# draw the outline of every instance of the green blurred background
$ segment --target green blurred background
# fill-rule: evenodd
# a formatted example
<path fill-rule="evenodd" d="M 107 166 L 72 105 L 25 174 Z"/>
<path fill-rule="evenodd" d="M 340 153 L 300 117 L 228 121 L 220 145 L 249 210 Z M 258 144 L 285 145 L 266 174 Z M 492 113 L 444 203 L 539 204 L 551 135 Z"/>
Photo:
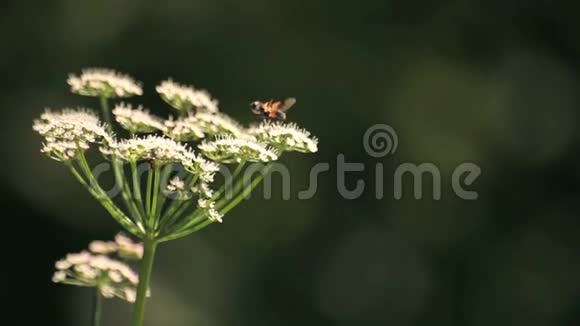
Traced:
<path fill-rule="evenodd" d="M 155 96 L 154 85 L 164 77 L 206 88 L 220 100 L 221 110 L 246 123 L 253 121 L 247 105 L 250 100 L 292 95 L 299 101 L 288 117 L 320 137 L 320 151 L 314 155 L 287 154 L 283 159 L 292 171 L 292 201 L 283 201 L 278 191 L 270 201 L 256 196 L 233 210 L 222 225 L 215 225 L 191 237 L 161 246 L 155 268 L 146 325 L 578 325 L 580 321 L 580 233 L 579 204 L 580 13 L 578 2 L 537 0 L 405 1 L 225 1 L 56 0 L 50 1 L 4 1 L 0 6 L 2 127 L 0 133 L 2 164 L 0 183 L 4 246 L 2 320 L 5 324 L 88 325 L 90 291 L 50 283 L 54 262 L 68 252 L 83 249 L 91 239 L 110 239 L 119 228 L 62 167 L 39 153 L 41 139 L 31 129 L 32 122 L 46 107 L 97 106 L 92 99 L 71 95 L 65 82 L 68 73 L 76 73 L 86 66 L 105 66 L 125 72 L 144 82 L 146 96 L 131 100 L 165 116 L 170 110 Z M 402 201 L 392 199 L 392 171 L 403 162 L 433 162 L 442 170 L 443 200 L 413 200 L 410 187 Z M 378 160 L 365 154 L 361 139 L 366 129 L 379 122 L 391 125 L 399 135 L 399 148 L 395 154 Z M 471 188 L 480 192 L 477 201 L 461 201 L 453 195 L 449 179 L 454 167 L 465 161 L 477 162 L 483 173 Z M 341 152 L 349 162 L 364 162 L 366 171 L 347 175 L 348 186 L 353 188 L 357 179 L 364 179 L 368 189 L 360 199 L 344 200 L 336 190 L 336 157 Z M 309 170 L 317 162 L 329 162 L 333 169 L 320 178 L 318 191 L 311 200 L 296 200 L 297 193 L 307 187 Z M 130 307 L 120 301 L 109 301 L 105 308 L 104 325 L 127 325 Z M 385 199 L 374 199 L 374 165 L 385 164 Z"/>

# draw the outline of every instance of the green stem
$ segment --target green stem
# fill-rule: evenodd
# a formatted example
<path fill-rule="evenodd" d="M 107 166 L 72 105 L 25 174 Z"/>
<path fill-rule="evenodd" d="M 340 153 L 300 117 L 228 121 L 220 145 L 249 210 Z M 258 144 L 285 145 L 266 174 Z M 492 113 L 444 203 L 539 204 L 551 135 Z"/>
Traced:
<path fill-rule="evenodd" d="M 205 221 L 180 232 L 170 234 L 160 239 L 159 238 L 159 242 L 164 242 L 181 238 L 193 233 L 194 233 L 206 227 L 211 224 L 217 222 L 212 220 L 206 219 Z"/>
<path fill-rule="evenodd" d="M 163 242 L 180 238 L 198 231 L 215 222 L 215 221 L 209 219 L 199 223 L 205 215 L 198 215 L 199 213 L 197 210 L 184 220 L 188 222 L 178 226 L 176 229 L 159 239 L 159 242 Z M 219 209 L 219 212 L 224 215 L 236 206 L 263 180 L 264 176 L 268 173 L 272 166 L 273 165 L 267 165 L 262 170 L 260 174 L 253 180 L 249 186 L 248 186 L 231 201 L 226 204 L 222 198 L 221 202 L 216 204 L 216 207 L 222 207 L 226 205 L 224 208 Z"/>
<path fill-rule="evenodd" d="M 177 206 L 171 206 L 166 216 L 167 219 L 163 226 L 164 226 L 167 233 L 171 233 L 176 230 L 182 229 L 184 226 L 191 226 L 198 222 L 200 217 L 198 210 L 194 210 L 190 215 L 181 222 L 176 225 L 172 225 L 190 206 L 188 200 Z M 226 177 L 223 184 L 216 193 L 212 196 L 212 200 L 216 200 L 226 189 L 226 187 L 231 187 L 231 193 L 226 193 L 225 198 L 228 198 L 237 192 L 241 186 L 241 182 L 237 182 L 234 187 L 231 186 L 242 171 L 246 163 L 245 161 L 241 161 L 238 165 L 229 179 Z M 192 184 L 187 187 L 191 187 L 197 178 L 197 176 L 192 183 Z M 219 208 L 221 207 L 217 206 L 215 207 Z"/>
<path fill-rule="evenodd" d="M 101 191 L 102 189 L 98 183 L 98 182 L 94 176 L 89 166 L 83 151 L 82 150 L 78 152 L 77 159 L 82 171 L 84 172 L 85 176 L 89 181 L 89 182 L 94 189 Z"/>
<path fill-rule="evenodd" d="M 152 167 L 150 164 L 147 174 L 146 196 L 145 200 L 146 210 L 147 217 L 150 216 L 151 206 L 151 193 L 152 189 L 153 171 Z"/>
<path fill-rule="evenodd" d="M 106 97 L 102 96 L 101 95 L 100 100 L 101 108 L 104 120 L 107 125 L 107 131 L 112 133 L 113 129 L 112 121 L 111 117 L 111 113 L 108 106 L 108 100 Z"/>
<path fill-rule="evenodd" d="M 151 199 L 151 208 L 149 213 L 150 225 L 153 226 L 156 224 L 155 221 L 157 217 L 157 208 L 159 191 L 160 185 L 159 187 L 160 179 L 160 169 L 159 165 L 155 164 L 154 173 L 153 191 L 153 195 Z"/>
<path fill-rule="evenodd" d="M 224 182 L 218 191 L 213 195 L 212 199 L 214 200 L 218 198 L 226 189 L 226 187 L 230 187 L 234 183 L 233 182 L 241 172 L 246 163 L 247 162 L 243 161 L 238 164 L 238 165 L 234 171 L 230 179 L 231 180 L 224 180 Z M 226 197 L 227 196 L 231 194 L 226 193 Z"/>
<path fill-rule="evenodd" d="M 129 187 L 125 181 L 125 177 L 123 168 L 122 163 L 114 154 L 111 161 L 115 178 L 116 184 L 120 187 L 123 201 L 132 218 L 136 221 L 143 220 L 143 217 L 135 202 L 133 201 Z M 103 118 L 106 123 L 107 132 L 112 133 L 113 131 L 113 122 L 111 117 L 111 113 L 108 104 L 108 100 L 105 96 L 101 96 L 100 101 Z"/>
<path fill-rule="evenodd" d="M 169 227 L 188 209 L 192 207 L 192 199 L 186 199 L 176 198 L 172 200 L 172 201 L 164 212 L 162 217 L 160 217 L 160 229 L 164 232 Z M 186 186 L 186 189 L 191 189 L 197 181 L 199 177 L 198 175 L 190 174 L 184 178 L 184 182 Z"/>
<path fill-rule="evenodd" d="M 225 202 L 216 203 L 216 207 L 220 207 L 219 209 L 220 213 L 224 215 L 236 206 L 251 193 L 252 190 L 262 181 L 264 177 L 269 171 L 272 165 L 268 165 L 263 168 L 260 174 L 253 180 L 251 184 L 247 187 L 223 208 L 222 208 Z"/>
<path fill-rule="evenodd" d="M 228 198 L 230 196 L 224 196 L 216 201 L 216 209 L 221 211 L 224 206 L 229 203 L 231 207 L 232 202 L 235 202 L 235 206 L 240 201 L 246 197 L 250 193 L 245 189 L 241 189 L 246 186 L 245 178 L 237 181 L 233 187 L 232 194 L 239 194 L 233 198 Z M 253 180 L 252 184 L 257 181 L 261 181 L 267 173 L 268 173 L 272 166 L 271 164 L 270 164 L 263 167 L 259 174 L 259 177 Z M 253 189 L 256 185 L 251 185 L 250 190 Z M 228 202 L 231 199 L 233 201 Z M 229 207 L 228 211 L 231 209 Z"/>
<path fill-rule="evenodd" d="M 101 319 L 102 303 L 102 298 L 98 288 L 96 288 L 95 291 L 94 295 L 93 312 L 93 321 L 92 326 L 99 326 L 100 324 Z"/>
<path fill-rule="evenodd" d="M 182 213 L 175 213 L 176 211 L 181 212 L 181 210 L 184 205 L 187 207 L 185 204 L 189 202 L 189 199 L 184 199 L 174 198 L 165 211 L 162 218 L 162 224 L 165 225 L 167 224 L 167 220 L 174 220 L 173 216 L 181 214 Z M 198 178 L 198 175 L 189 174 L 184 178 L 184 182 L 186 186 L 186 190 L 190 188 L 194 185 Z"/>
<path fill-rule="evenodd" d="M 137 163 L 134 161 L 130 163 L 131 167 L 132 180 L 133 184 L 133 191 L 134 195 L 133 195 L 137 203 L 138 209 L 141 215 L 142 216 L 146 216 L 145 209 L 142 198 L 141 191 L 141 186 L 137 169 Z"/>
<path fill-rule="evenodd" d="M 137 228 L 133 222 L 116 206 L 99 185 L 89 168 L 83 155 L 79 154 L 77 162 L 79 163 L 82 172 L 90 183 L 90 186 L 77 170 L 72 163 L 68 162 L 67 165 L 75 177 L 87 190 L 109 213 L 114 219 L 131 233 L 139 237 L 142 235 L 142 230 Z"/>
<path fill-rule="evenodd" d="M 155 214 L 156 218 L 154 227 L 157 229 L 159 225 L 161 218 L 162 214 L 161 214 L 167 198 L 167 195 L 165 194 L 160 189 L 157 191 L 161 191 L 160 195 L 158 196 L 156 209 Z M 173 166 L 172 164 L 168 164 L 162 169 L 160 177 L 160 182 L 162 186 L 166 187 L 169 182 L 169 177 L 172 170 Z"/>
<path fill-rule="evenodd" d="M 194 210 L 188 215 L 167 229 L 166 234 L 178 233 L 196 224 L 201 220 L 206 218 L 205 212 L 198 207 Z"/>
<path fill-rule="evenodd" d="M 113 156 L 112 161 L 113 168 L 115 176 L 116 183 L 121 189 L 121 194 L 125 205 L 127 209 L 135 220 L 140 220 L 143 218 L 140 213 L 136 204 L 132 198 L 131 191 L 128 185 L 125 181 L 125 174 L 123 168 L 122 163 L 117 157 Z"/>
<path fill-rule="evenodd" d="M 161 229 L 165 229 L 173 224 L 178 218 L 182 214 L 191 206 L 191 199 L 183 199 L 185 200 L 178 199 L 174 199 L 168 209 L 164 212 L 164 216 L 161 220 Z"/>
<path fill-rule="evenodd" d="M 146 300 L 148 290 L 155 256 L 156 249 L 158 244 L 155 239 L 144 239 L 144 254 L 139 273 L 139 280 L 136 297 L 136 300 L 133 306 L 132 322 L 132 326 L 142 326 L 144 320 Z"/>

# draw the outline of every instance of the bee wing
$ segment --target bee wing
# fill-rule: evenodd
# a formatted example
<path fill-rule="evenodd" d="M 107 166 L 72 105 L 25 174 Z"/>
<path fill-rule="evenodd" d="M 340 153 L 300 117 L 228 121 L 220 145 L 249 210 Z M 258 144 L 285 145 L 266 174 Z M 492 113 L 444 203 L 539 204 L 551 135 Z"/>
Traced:
<path fill-rule="evenodd" d="M 280 111 L 285 112 L 289 110 L 296 102 L 296 99 L 293 97 L 289 97 L 284 100 L 282 104 L 279 108 Z"/>

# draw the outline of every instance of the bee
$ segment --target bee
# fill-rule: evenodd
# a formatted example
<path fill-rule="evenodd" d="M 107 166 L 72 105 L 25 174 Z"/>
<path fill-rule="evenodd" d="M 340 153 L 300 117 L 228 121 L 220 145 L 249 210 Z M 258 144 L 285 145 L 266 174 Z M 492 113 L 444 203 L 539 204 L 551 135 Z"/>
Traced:
<path fill-rule="evenodd" d="M 256 101 L 250 103 L 250 108 L 254 114 L 265 118 L 274 120 L 283 121 L 286 119 L 286 113 L 296 102 L 296 98 L 290 97 L 283 100 L 270 100 L 266 102 Z"/>

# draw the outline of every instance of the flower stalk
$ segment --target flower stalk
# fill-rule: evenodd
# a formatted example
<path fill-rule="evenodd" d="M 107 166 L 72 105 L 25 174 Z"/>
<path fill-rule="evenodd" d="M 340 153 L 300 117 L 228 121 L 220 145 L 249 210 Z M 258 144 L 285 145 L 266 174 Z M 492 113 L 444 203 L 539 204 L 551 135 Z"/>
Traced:
<path fill-rule="evenodd" d="M 150 223 L 149 227 L 154 230 L 155 224 L 157 224 L 158 209 L 157 205 L 158 205 L 159 190 L 160 184 L 160 172 L 161 174 L 160 167 L 156 164 L 154 164 L 153 180 L 153 185 L 152 190 L 153 194 L 151 200 L 150 207 L 150 212 L 149 219 Z"/>
<path fill-rule="evenodd" d="M 102 297 L 99 291 L 100 290 L 95 290 L 94 293 L 93 313 L 92 324 L 94 326 L 100 326 L 101 317 L 102 305 Z"/>
<path fill-rule="evenodd" d="M 113 128 L 110 110 L 108 106 L 108 101 L 107 97 L 103 96 L 100 96 L 100 99 L 101 111 L 103 115 L 103 119 L 107 125 L 107 131 L 109 132 L 113 132 Z"/>
<path fill-rule="evenodd" d="M 137 290 L 136 299 L 133 307 L 132 318 L 132 326 L 139 326 L 143 325 L 145 314 L 145 309 L 147 298 L 147 293 L 151 277 L 155 257 L 156 249 L 158 244 L 156 240 L 150 239 L 144 240 L 144 248 L 143 259 L 140 267 L 139 278 L 139 284 Z"/>

